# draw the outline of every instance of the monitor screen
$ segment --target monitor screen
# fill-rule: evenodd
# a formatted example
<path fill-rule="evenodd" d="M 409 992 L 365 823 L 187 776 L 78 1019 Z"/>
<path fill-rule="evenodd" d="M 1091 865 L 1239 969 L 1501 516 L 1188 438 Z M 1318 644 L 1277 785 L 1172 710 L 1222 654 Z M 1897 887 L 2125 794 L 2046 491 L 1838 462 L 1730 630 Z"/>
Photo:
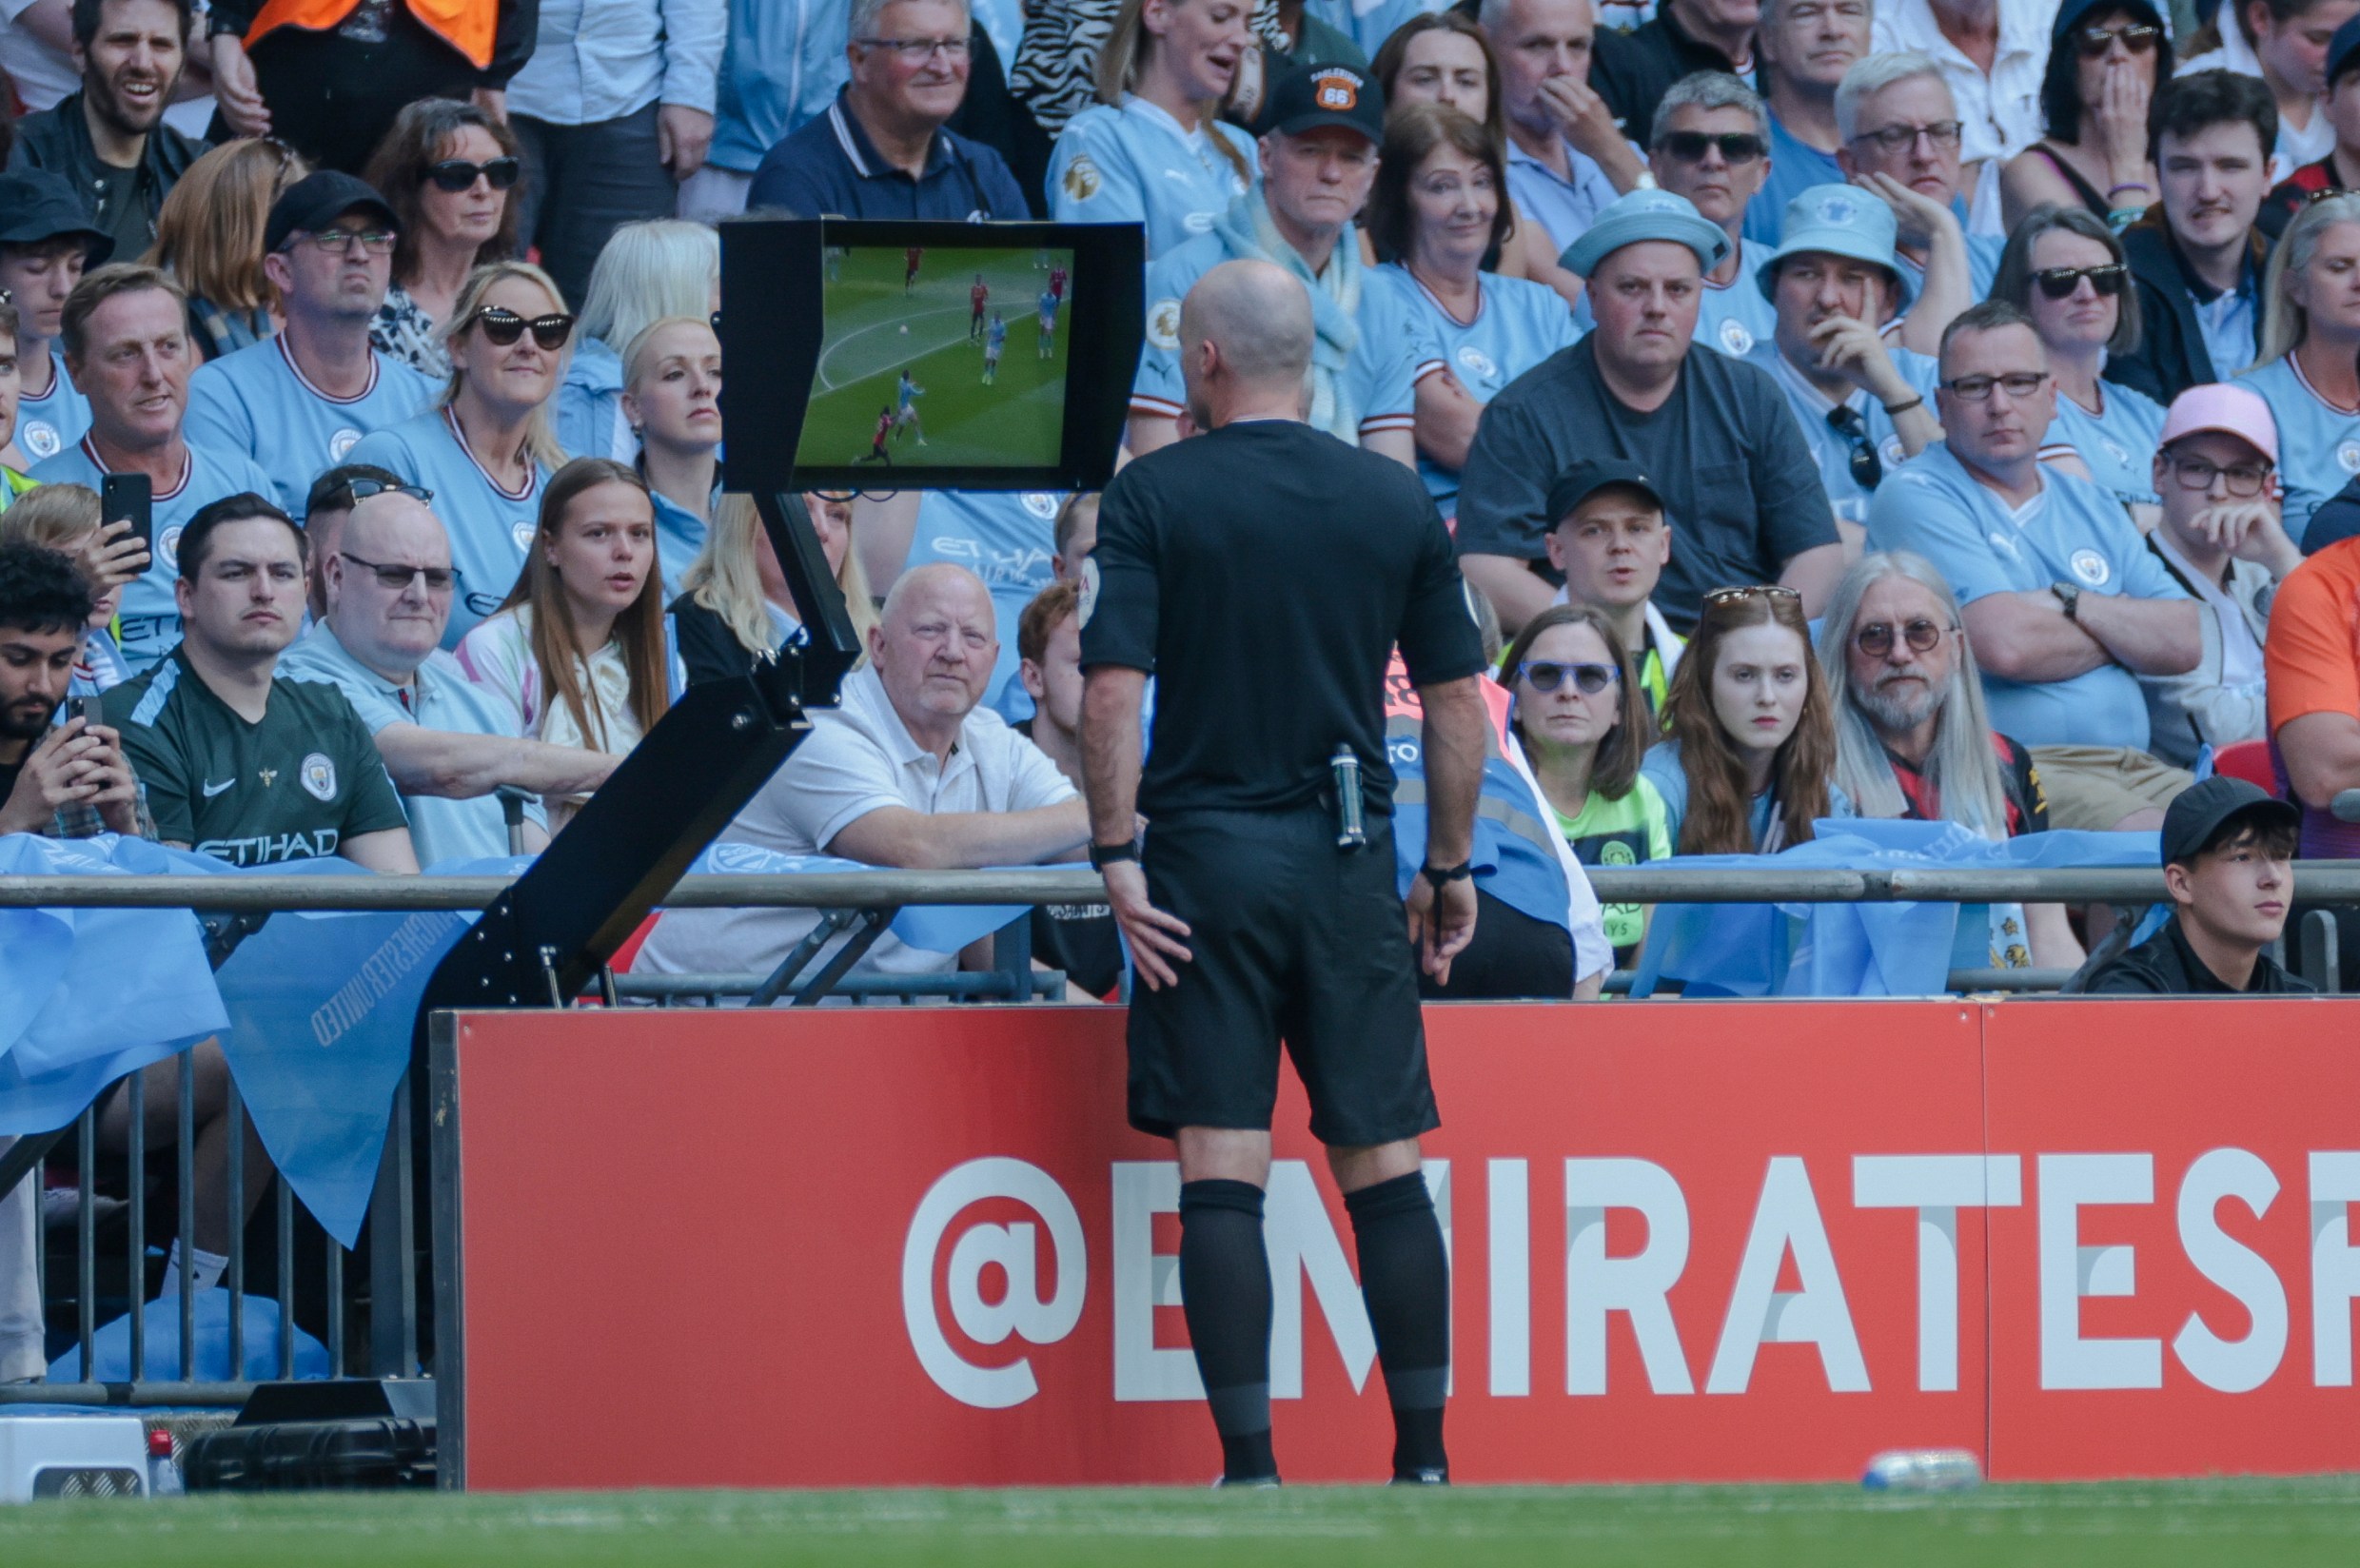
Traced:
<path fill-rule="evenodd" d="M 722 225 L 724 483 L 732 490 L 1097 489 L 1111 475 L 1143 338 L 1143 236 L 1138 225 L 974 224 L 752 218 Z"/>

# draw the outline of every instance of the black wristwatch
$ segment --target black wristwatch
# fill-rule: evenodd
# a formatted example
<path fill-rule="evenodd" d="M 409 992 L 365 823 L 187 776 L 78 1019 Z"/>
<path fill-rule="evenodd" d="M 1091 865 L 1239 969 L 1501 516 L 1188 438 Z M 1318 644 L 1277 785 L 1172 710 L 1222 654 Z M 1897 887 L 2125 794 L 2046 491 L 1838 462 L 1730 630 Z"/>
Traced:
<path fill-rule="evenodd" d="M 1471 860 L 1450 868 L 1439 868 L 1429 864 L 1421 867 L 1420 873 L 1435 891 L 1439 892 L 1448 883 L 1458 880 L 1471 878 L 1473 873 Z"/>
<path fill-rule="evenodd" d="M 1133 840 L 1111 846 L 1092 842 L 1088 848 L 1088 859 L 1092 868 L 1101 871 L 1111 864 L 1125 862 L 1137 862 L 1140 857 L 1138 844 Z"/>
<path fill-rule="evenodd" d="M 2060 601 L 2066 619 L 2077 621 L 2077 607 L 2081 590 L 2077 585 L 2067 581 L 2059 580 L 2051 583 L 2050 592 Z"/>

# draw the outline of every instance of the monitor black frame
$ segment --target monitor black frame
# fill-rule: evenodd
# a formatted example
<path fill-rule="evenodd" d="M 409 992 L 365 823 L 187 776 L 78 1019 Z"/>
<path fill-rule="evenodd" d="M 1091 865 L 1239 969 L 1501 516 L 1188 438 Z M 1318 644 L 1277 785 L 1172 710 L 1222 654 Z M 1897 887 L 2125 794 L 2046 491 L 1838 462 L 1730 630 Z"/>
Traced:
<path fill-rule="evenodd" d="M 1101 489 L 1113 473 L 1144 338 L 1144 230 L 1134 224 L 968 223 L 754 217 L 728 220 L 720 225 L 723 307 L 718 324 L 727 366 L 721 399 L 726 442 L 723 467 L 726 489 L 758 495 L 789 491 L 1081 491 Z M 828 246 L 937 250 L 1067 249 L 1074 255 L 1067 300 L 1065 402 L 1058 461 L 1041 465 L 877 467 L 858 464 L 803 465 L 795 461 L 825 334 L 823 252 Z"/>

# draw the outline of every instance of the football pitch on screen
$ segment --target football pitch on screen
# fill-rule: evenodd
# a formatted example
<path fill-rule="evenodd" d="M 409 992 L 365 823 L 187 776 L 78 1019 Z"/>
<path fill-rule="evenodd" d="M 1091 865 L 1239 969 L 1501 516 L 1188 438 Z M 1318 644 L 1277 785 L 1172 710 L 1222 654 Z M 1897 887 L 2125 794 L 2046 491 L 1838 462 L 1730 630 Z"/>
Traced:
<path fill-rule="evenodd" d="M 856 246 L 827 251 L 823 263 L 823 343 L 796 461 L 805 466 L 942 467 L 954 465 L 1049 466 L 1059 461 L 1072 310 L 1072 251 L 1025 248 L 921 250 L 914 281 L 902 247 Z M 882 461 L 872 458 L 881 410 L 901 411 L 900 380 L 905 370 L 921 390 L 912 401 L 917 418 L 891 429 Z M 1053 265 L 1069 273 L 1047 359 L 1040 355 L 1038 299 L 1049 288 Z M 989 324 L 994 313 L 1006 318 L 1006 341 L 992 381 L 985 382 Z M 989 292 L 982 334 L 974 330 L 972 291 L 979 272 Z"/>
<path fill-rule="evenodd" d="M 639 1492 L 477 1496 L 317 1494 L 0 1505 L 0 1563 L 57 1568 L 205 1564 L 205 1568 L 377 1568 L 419 1564 L 539 1568 L 682 1563 L 716 1568 L 814 1564 L 971 1564 L 982 1568 L 1155 1568 L 1185 1563 L 1244 1568 L 1395 1568 L 1399 1565 L 1578 1565 L 1582 1568 L 2192 1568 L 2197 1564 L 2347 1565 L 2360 1559 L 2360 1478 L 1998 1487 L 1948 1497 L 1881 1496 L 1849 1486 L 1486 1488 L 1293 1487 L 1253 1494 L 1192 1489 L 798 1492 Z"/>

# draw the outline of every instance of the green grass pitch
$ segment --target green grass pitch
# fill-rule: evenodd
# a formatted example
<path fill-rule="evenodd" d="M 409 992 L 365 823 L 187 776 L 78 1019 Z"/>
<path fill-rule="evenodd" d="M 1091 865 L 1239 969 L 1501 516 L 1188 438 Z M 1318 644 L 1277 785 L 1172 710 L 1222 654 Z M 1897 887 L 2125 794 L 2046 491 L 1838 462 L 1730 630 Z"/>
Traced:
<path fill-rule="evenodd" d="M 1071 251 L 933 249 L 924 253 L 915 285 L 905 291 L 905 253 L 900 247 L 856 247 L 828 255 L 825 289 L 826 332 L 796 457 L 803 466 L 841 465 L 868 460 L 880 409 L 899 407 L 896 383 L 905 367 L 924 392 L 914 401 L 927 444 L 919 446 L 917 429 L 897 429 L 886 443 L 891 467 L 1054 465 L 1060 454 L 1072 295 L 1070 281 L 1046 359 L 1041 357 L 1037 304 L 1051 275 L 1039 263 L 1044 255 L 1072 271 Z M 984 340 L 972 334 L 972 285 L 980 271 L 990 291 L 986 314 L 1004 313 L 1009 330 L 993 383 L 984 383 Z"/>
<path fill-rule="evenodd" d="M 378 1565 L 596 1565 L 968 1564 L 1030 1568 L 1216 1563 L 1222 1568 L 1388 1568 L 1401 1564 L 1565 1564 L 1595 1568 L 1760 1564 L 1767 1568 L 2178 1568 L 2182 1565 L 2348 1565 L 2360 1560 L 2360 1478 L 1993 1487 L 1957 1497 L 1877 1497 L 1852 1487 L 1464 1488 L 1442 1492 L 1310 1486 L 1245 1494 L 1164 1490 L 778 1493 L 676 1492 L 463 1497 L 328 1494 L 0 1506 L 0 1563 L 54 1568 L 92 1565 L 217 1565 L 221 1568 L 374 1568 Z"/>

